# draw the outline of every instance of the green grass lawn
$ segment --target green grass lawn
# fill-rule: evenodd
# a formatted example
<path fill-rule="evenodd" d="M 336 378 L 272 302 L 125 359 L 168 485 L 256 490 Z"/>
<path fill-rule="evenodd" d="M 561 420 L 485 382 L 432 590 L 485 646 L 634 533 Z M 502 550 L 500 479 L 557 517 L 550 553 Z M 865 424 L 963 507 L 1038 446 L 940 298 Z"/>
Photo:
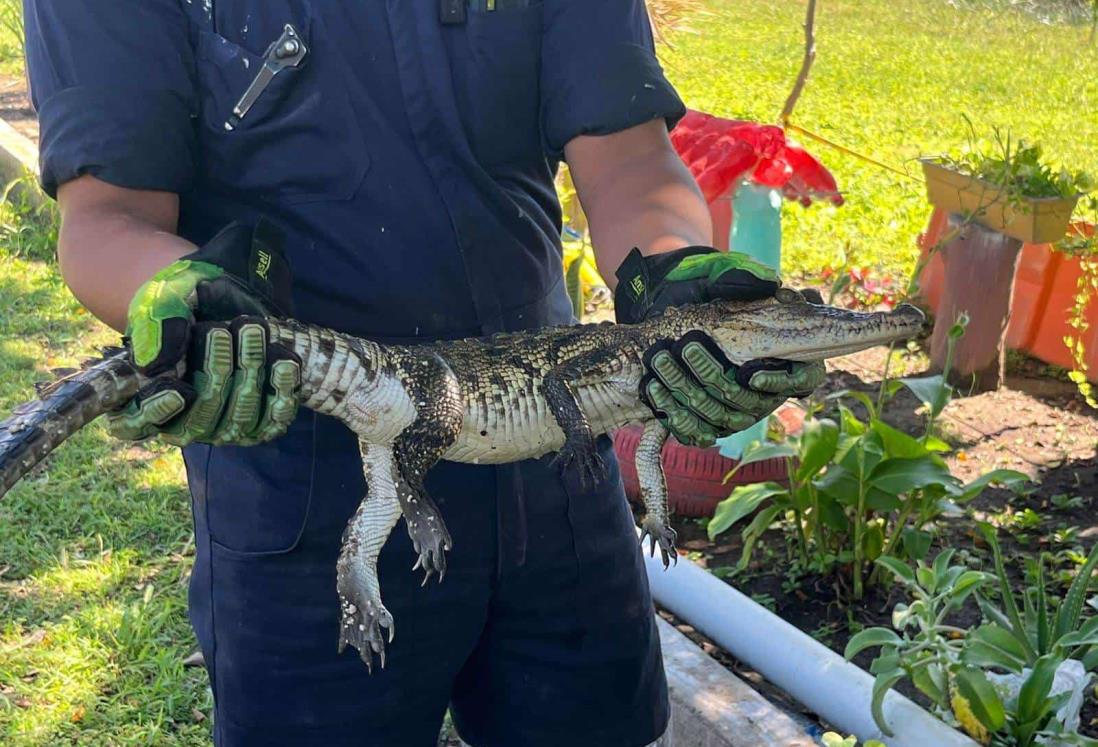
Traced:
<path fill-rule="evenodd" d="M 22 39 L 24 32 L 22 20 L 22 0 L 0 0 L 0 74 L 18 76 L 22 75 L 24 69 Z"/>
<path fill-rule="evenodd" d="M 0 502 L 0 744 L 13 747 L 36 745 L 199 745 L 207 743 L 210 706 L 203 672 L 183 669 L 180 662 L 195 644 L 185 614 L 186 577 L 190 567 L 191 530 L 181 462 L 175 450 L 162 447 L 135 448 L 110 441 L 101 427 L 93 426 L 65 445 L 50 461 L 47 470 L 16 488 Z M 99 344 L 109 344 L 117 338 L 90 318 L 64 288 L 53 264 L 39 260 L 51 240 L 52 230 L 0 206 L 0 414 L 31 396 L 35 382 L 50 380 L 50 368 L 72 366 Z"/>
<path fill-rule="evenodd" d="M 921 177 L 915 158 L 960 146 L 968 136 L 963 114 L 988 134 L 993 125 L 1011 128 L 1016 135 L 1042 143 L 1051 158 L 1098 175 L 1098 47 L 1086 48 L 1086 26 L 1046 25 L 1025 14 L 987 9 L 957 10 L 942 0 L 820 0 L 817 23 L 817 61 L 792 121 L 829 139 Z M 675 35 L 674 49 L 664 55 L 665 67 L 689 106 L 723 116 L 775 122 L 796 76 L 803 52 L 804 0 L 707 0 L 708 16 L 692 22 L 694 32 Z M 910 273 L 916 258 L 915 238 L 925 228 L 929 212 L 922 181 L 906 179 L 806 139 L 804 144 L 833 170 L 848 200 L 844 207 L 787 205 L 785 271 L 814 273 L 828 265 L 841 265 L 844 253 L 857 265 L 878 266 L 889 272 Z"/>

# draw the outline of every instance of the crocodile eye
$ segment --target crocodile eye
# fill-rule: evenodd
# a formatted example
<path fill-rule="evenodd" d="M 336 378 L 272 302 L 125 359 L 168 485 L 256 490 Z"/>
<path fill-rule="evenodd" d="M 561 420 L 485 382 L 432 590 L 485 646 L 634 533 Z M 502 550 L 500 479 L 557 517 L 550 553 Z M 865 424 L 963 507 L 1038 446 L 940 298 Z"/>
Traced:
<path fill-rule="evenodd" d="M 781 303 L 804 303 L 805 300 L 801 293 L 791 288 L 782 287 L 777 290 L 774 297 Z"/>
<path fill-rule="evenodd" d="M 805 300 L 812 304 L 819 305 L 825 305 L 825 302 L 820 291 L 818 289 L 810 288 L 801 290 L 801 294 Z"/>

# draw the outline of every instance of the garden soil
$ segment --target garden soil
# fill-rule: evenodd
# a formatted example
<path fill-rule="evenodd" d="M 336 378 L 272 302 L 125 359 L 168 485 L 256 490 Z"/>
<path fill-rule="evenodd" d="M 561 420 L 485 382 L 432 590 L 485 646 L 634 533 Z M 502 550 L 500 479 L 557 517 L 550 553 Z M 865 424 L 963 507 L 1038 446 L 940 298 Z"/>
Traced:
<path fill-rule="evenodd" d="M 0 117 L 14 128 L 33 142 L 37 143 L 39 135 L 37 119 L 29 98 L 25 79 L 21 77 L 7 76 L 0 76 Z"/>

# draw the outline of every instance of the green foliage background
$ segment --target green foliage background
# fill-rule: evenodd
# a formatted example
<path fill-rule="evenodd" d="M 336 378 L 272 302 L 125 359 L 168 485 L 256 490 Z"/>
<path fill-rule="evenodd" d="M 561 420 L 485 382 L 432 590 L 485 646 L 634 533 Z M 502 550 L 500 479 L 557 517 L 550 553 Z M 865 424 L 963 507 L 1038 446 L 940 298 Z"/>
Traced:
<path fill-rule="evenodd" d="M 990 136 L 992 125 L 1009 127 L 1016 136 L 1041 143 L 1048 159 L 1098 175 L 1098 49 L 1088 45 L 1086 26 L 1047 25 L 1028 13 L 1004 11 L 1001 3 L 967 3 L 959 10 L 943 0 L 820 0 L 817 21 L 817 60 L 792 121 L 833 141 L 911 173 L 916 179 L 906 179 L 806 139 L 802 143 L 833 171 L 848 201 L 843 207 L 786 205 L 784 271 L 815 273 L 827 265 L 839 265 L 845 251 L 855 265 L 878 266 L 890 273 L 910 273 L 917 257 L 915 238 L 925 228 L 930 213 L 916 158 L 960 147 L 968 137 L 965 113 Z M 672 49 L 662 56 L 666 70 L 690 107 L 724 116 L 774 122 L 795 79 L 803 52 L 803 2 L 799 0 L 740 1 L 706 0 L 706 17 L 693 19 L 690 31 L 675 34 Z"/>

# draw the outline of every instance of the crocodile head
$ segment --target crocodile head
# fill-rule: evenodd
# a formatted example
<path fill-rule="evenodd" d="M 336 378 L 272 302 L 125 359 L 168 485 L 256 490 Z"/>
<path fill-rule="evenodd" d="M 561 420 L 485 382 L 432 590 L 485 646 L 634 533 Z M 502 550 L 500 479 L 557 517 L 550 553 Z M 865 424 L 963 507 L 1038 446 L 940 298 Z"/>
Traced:
<path fill-rule="evenodd" d="M 738 364 L 754 359 L 773 358 L 797 361 L 815 361 L 860 351 L 867 348 L 910 338 L 919 332 L 925 320 L 924 314 L 912 305 L 904 304 L 889 312 L 860 312 L 825 305 L 816 291 L 801 292 L 782 287 L 773 298 L 752 302 L 717 301 L 706 305 L 711 315 L 699 328 L 713 339 L 731 361 Z"/>

